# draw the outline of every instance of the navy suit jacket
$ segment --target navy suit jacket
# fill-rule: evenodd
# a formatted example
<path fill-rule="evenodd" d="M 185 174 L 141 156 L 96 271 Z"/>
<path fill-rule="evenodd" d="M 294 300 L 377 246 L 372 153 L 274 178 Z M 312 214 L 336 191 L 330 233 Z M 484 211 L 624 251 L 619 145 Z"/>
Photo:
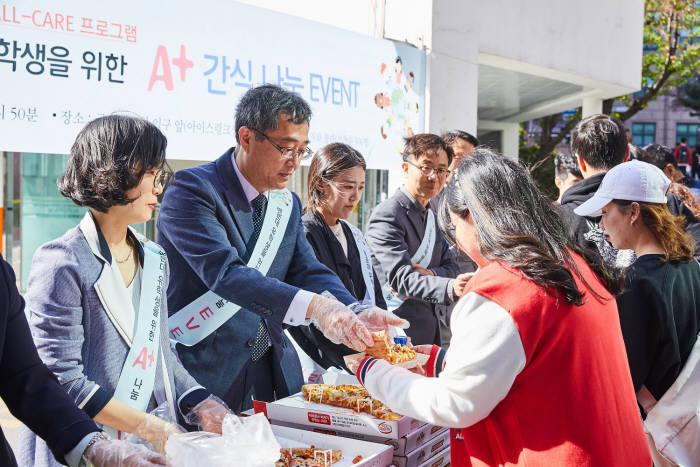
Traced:
<path fill-rule="evenodd" d="M 16 287 L 14 274 L 9 264 L 0 255 L 0 396 L 14 416 L 45 440 L 57 460 L 65 463 L 64 455 L 76 446 L 83 437 L 92 432 L 98 432 L 97 425 L 81 410 L 77 408 L 72 400 L 58 383 L 54 375 L 41 360 L 35 347 L 24 312 L 24 301 Z M 0 429 L 0 466 L 13 466 L 17 464 L 9 444 Z"/>
<path fill-rule="evenodd" d="M 254 246 L 250 239 L 253 229 L 252 210 L 233 167 L 232 148 L 215 161 L 196 167 L 177 172 L 165 193 L 158 221 L 158 243 L 167 251 L 171 272 L 168 294 L 169 315 L 173 314 L 209 290 L 243 308 L 214 332 L 194 346 L 188 347 L 177 343 L 177 350 L 183 364 L 196 379 L 214 394 L 224 398 L 232 384 L 241 375 L 250 361 L 259 321 L 264 319 L 273 343 L 274 366 L 281 370 L 283 382 L 274 389 L 278 396 L 298 392 L 303 381 L 300 363 L 293 347 L 282 331 L 286 327 L 283 320 L 296 293 L 301 289 L 317 293 L 328 291 L 346 305 L 357 300 L 346 290 L 337 276 L 318 261 L 306 238 L 301 222 L 301 202 L 295 193 L 293 210 L 279 250 L 266 276 L 246 265 Z M 230 400 L 232 407 L 239 407 L 241 401 Z"/>

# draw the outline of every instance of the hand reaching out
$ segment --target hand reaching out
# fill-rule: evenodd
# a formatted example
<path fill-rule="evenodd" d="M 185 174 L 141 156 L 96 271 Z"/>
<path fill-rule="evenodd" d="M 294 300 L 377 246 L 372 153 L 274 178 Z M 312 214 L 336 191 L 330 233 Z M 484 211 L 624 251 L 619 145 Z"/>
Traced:
<path fill-rule="evenodd" d="M 465 288 L 470 279 L 476 274 L 473 272 L 468 272 L 470 273 L 465 273 L 458 275 L 455 279 L 453 283 L 453 295 L 458 298 L 462 296 Z"/>
<path fill-rule="evenodd" d="M 222 433 L 222 423 L 225 416 L 233 413 L 223 401 L 216 396 L 211 395 L 197 405 L 189 412 L 185 418 L 188 423 L 199 427 L 203 431 L 220 434 Z"/>
<path fill-rule="evenodd" d="M 309 310 L 306 315 L 318 329 L 332 342 L 337 344 L 341 343 L 360 352 L 364 351 L 367 346 L 371 346 L 374 342 L 370 333 L 363 322 L 359 319 L 357 315 L 340 302 L 316 294 L 309 306 Z"/>

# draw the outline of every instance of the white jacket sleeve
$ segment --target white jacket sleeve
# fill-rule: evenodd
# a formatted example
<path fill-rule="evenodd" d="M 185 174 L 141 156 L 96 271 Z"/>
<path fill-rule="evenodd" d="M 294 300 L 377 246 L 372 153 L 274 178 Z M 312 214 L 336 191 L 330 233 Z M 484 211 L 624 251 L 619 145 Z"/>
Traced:
<path fill-rule="evenodd" d="M 526 358 L 520 335 L 510 314 L 497 304 L 475 293 L 469 293 L 461 299 L 453 311 L 451 322 L 452 337 L 449 349 L 444 356 L 445 368 L 434 378 L 414 374 L 403 368 L 391 365 L 384 360 L 365 359 L 357 372 L 359 378 L 373 397 L 382 401 L 393 411 L 437 425 L 456 428 L 468 427 L 485 418 L 508 393 L 516 377 L 525 366 Z"/>

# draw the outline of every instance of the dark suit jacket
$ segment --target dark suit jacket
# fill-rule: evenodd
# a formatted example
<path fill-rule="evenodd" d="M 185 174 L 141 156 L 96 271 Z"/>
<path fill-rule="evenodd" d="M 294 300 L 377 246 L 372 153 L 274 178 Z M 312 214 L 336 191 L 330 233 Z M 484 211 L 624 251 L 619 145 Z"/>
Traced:
<path fill-rule="evenodd" d="M 395 194 L 374 209 L 370 218 L 366 234 L 366 239 L 372 251 L 373 264 L 381 283 L 387 283 L 397 292 L 408 299 L 394 312 L 412 324 L 406 331 L 414 344 L 440 344 L 435 304 L 451 304 L 454 299 L 452 291 L 453 280 L 459 272 L 448 243 L 438 229 L 432 257 L 428 268 L 434 272 L 435 276 L 425 276 L 413 270 L 411 258 L 419 247 L 425 232 L 425 221 L 428 210 L 414 200 L 400 188 Z"/>
<path fill-rule="evenodd" d="M 168 255 L 171 273 L 168 295 L 169 315 L 173 314 L 209 290 L 243 308 L 221 327 L 194 346 L 187 347 L 177 343 L 177 350 L 183 364 L 196 379 L 214 394 L 225 399 L 228 390 L 250 362 L 259 321 L 264 320 L 273 343 L 274 366 L 281 372 L 282 383 L 275 388 L 277 396 L 298 392 L 303 381 L 299 360 L 293 347 L 282 331 L 285 327 L 283 320 L 294 297 L 300 289 L 318 293 L 327 290 L 346 305 L 355 302 L 337 277 L 317 260 L 306 238 L 301 223 L 301 201 L 293 195 L 293 210 L 279 250 L 267 275 L 245 265 L 255 245 L 250 241 L 253 230 L 252 211 L 233 167 L 232 148 L 215 161 L 175 173 L 173 182 L 166 191 L 158 221 L 158 241 Z M 226 400 L 234 410 L 243 406 L 241 400 Z"/>
<path fill-rule="evenodd" d="M 98 427 L 83 411 L 77 408 L 71 399 L 61 387 L 53 374 L 42 362 L 34 345 L 24 313 L 24 301 L 16 288 L 14 272 L 0 255 L 0 395 L 12 414 L 46 441 L 56 459 L 65 464 L 64 455 L 74 448 L 83 437 L 92 432 L 98 432 Z M 0 428 L 0 466 L 16 466 L 16 460 Z"/>
<path fill-rule="evenodd" d="M 341 223 L 348 244 L 348 253 L 346 257 L 340 243 L 320 215 L 315 211 L 308 211 L 301 217 L 306 236 L 315 253 L 318 260 L 334 272 L 340 279 L 347 290 L 354 296 L 357 301 L 362 301 L 366 293 L 366 287 L 362 271 L 359 251 L 350 228 L 346 225 Z M 313 326 L 290 327 L 289 332 L 304 351 L 315 361 L 325 369 L 332 365 L 341 368 L 346 368 L 342 356 L 357 352 L 345 346 L 332 343 L 317 329 Z M 374 275 L 375 303 L 379 308 L 386 308 L 379 281 L 375 271 Z"/>

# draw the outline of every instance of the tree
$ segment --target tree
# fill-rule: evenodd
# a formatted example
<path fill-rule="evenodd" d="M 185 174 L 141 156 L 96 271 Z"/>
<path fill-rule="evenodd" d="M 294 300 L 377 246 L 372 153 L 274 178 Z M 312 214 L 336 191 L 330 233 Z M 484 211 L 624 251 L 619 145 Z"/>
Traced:
<path fill-rule="evenodd" d="M 611 111 L 613 100 L 619 100 L 630 105 L 627 110 L 616 115 L 624 121 L 636 114 L 658 96 L 666 94 L 684 84 L 696 74 L 700 55 L 700 3 L 696 0 L 648 0 L 645 2 L 644 51 L 642 66 L 642 91 L 633 95 L 622 96 L 604 101 L 604 110 Z"/>
<path fill-rule="evenodd" d="M 612 114 L 625 121 L 644 108 L 658 96 L 666 94 L 687 82 L 698 70 L 698 61 L 700 57 L 700 2 L 696 0 L 646 0 L 645 5 L 644 38 L 644 53 L 642 63 L 642 74 L 641 91 L 632 95 L 620 96 L 603 101 L 603 113 Z M 526 150 L 531 159 L 531 173 L 551 161 L 552 151 L 574 127 L 580 118 L 582 107 L 578 107 L 573 118 L 567 121 L 559 133 L 552 135 L 551 130 L 561 119 L 561 113 L 538 119 L 537 124 L 544 129 L 532 149 Z M 621 101 L 629 106 L 626 111 L 620 112 L 612 112 L 613 101 Z"/>

